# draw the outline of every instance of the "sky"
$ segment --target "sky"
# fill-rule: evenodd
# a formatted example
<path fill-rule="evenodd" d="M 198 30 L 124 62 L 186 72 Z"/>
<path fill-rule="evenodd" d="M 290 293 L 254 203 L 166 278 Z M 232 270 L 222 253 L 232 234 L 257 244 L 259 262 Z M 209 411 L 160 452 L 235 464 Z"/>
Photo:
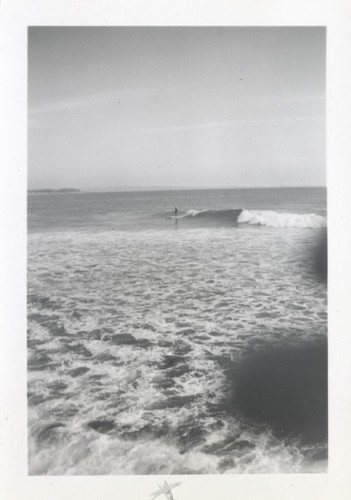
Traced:
<path fill-rule="evenodd" d="M 215 187 L 322 186 L 326 184 L 325 89 L 325 29 L 320 27 L 30 27 L 28 31 L 28 189 L 73 187 L 78 189 L 175 187 L 180 188 Z"/>

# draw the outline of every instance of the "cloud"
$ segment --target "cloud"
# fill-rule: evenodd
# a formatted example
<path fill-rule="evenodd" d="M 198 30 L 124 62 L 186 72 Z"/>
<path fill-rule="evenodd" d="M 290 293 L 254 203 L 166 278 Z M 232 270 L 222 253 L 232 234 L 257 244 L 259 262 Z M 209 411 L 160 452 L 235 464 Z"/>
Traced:
<path fill-rule="evenodd" d="M 216 128 L 228 128 L 253 123 L 270 122 L 274 123 L 279 121 L 288 122 L 312 120 L 319 120 L 324 119 L 324 115 L 312 115 L 308 116 L 277 116 L 263 117 L 241 118 L 233 120 L 228 120 L 216 121 L 201 123 L 197 123 L 178 125 L 171 125 L 156 127 L 150 127 L 139 129 L 141 131 L 147 133 L 177 132 L 186 131 L 207 129 Z"/>
<path fill-rule="evenodd" d="M 77 110 L 113 104 L 118 104 L 123 101 L 138 101 L 141 99 L 145 98 L 146 91 L 142 89 L 129 89 L 127 90 L 111 90 L 94 94 L 89 94 L 82 96 L 62 97 L 64 98 L 49 101 L 35 102 L 29 102 L 29 113 L 39 115 Z"/>

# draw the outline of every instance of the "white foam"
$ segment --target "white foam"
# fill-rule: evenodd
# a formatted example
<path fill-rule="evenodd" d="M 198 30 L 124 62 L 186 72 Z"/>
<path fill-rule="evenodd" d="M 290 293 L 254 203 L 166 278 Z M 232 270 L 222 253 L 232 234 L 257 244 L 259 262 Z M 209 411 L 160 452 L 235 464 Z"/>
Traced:
<path fill-rule="evenodd" d="M 206 210 L 198 210 L 193 209 L 189 210 L 185 213 L 183 217 L 187 217 L 191 216 L 193 217 L 199 214 L 199 213 L 206 212 Z"/>
<path fill-rule="evenodd" d="M 273 211 L 269 211 L 243 210 L 238 219 L 238 223 L 243 223 L 281 228 L 293 227 L 302 228 L 318 228 L 327 226 L 327 221 L 325 217 L 311 213 L 307 214 L 287 213 L 281 213 Z"/>
<path fill-rule="evenodd" d="M 314 231 L 276 231 L 258 231 L 259 235 L 252 237 L 252 230 L 196 229 L 182 232 L 172 231 L 162 233 L 155 231 L 135 233 L 122 232 L 35 234 L 29 236 L 28 272 L 33 302 L 29 304 L 29 340 L 40 341 L 31 343 L 30 353 L 45 351 L 55 362 L 56 366 L 30 371 L 28 379 L 31 398 L 29 418 L 29 464 L 31 474 L 83 474 L 204 472 L 222 472 L 221 456 L 212 455 L 195 442 L 183 452 L 176 438 L 162 436 L 162 427 L 181 432 L 189 425 L 205 433 L 206 444 L 226 439 L 242 429 L 227 416 L 208 409 L 217 405 L 225 395 L 226 379 L 220 359 L 235 358 L 258 342 L 283 342 L 291 338 L 291 332 L 304 339 L 315 333 L 325 334 L 326 291 L 323 284 L 303 279 L 301 268 L 305 251 L 314 245 Z M 255 445 L 254 449 L 238 453 L 229 472 L 302 470 L 302 459 L 282 443 L 271 443 L 268 437 L 261 441 L 251 431 L 246 439 Z M 60 445 L 55 441 L 35 441 L 36 422 L 44 427 L 56 422 L 65 424 L 65 438 Z M 141 347 L 110 342 L 108 335 L 131 334 L 136 341 L 149 340 L 151 344 Z M 104 435 L 89 428 L 88 423 L 97 420 L 114 421 L 115 433 Z M 85 355 L 73 348 L 81 343 L 93 356 Z M 72 370 L 82 367 L 90 369 L 79 376 L 72 375 Z M 182 358 L 166 369 L 169 355 Z M 56 382 L 63 382 L 68 388 L 60 390 L 52 389 Z M 68 334 L 61 339 L 57 331 L 62 324 Z M 56 272 L 56 283 L 51 283 L 45 276 Z M 215 436 L 212 429 L 219 423 L 225 425 Z M 34 317 L 31 313 L 44 315 L 44 321 Z M 162 381 L 175 382 L 163 388 Z M 44 322 L 46 316 L 55 323 Z"/>

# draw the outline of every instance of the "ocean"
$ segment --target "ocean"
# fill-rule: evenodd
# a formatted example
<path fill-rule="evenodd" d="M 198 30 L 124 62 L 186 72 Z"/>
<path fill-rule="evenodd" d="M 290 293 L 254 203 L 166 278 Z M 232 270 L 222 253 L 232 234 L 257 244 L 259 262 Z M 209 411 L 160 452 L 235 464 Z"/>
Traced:
<path fill-rule="evenodd" d="M 322 188 L 275 189 L 231 189 L 49 194 L 28 195 L 28 463 L 30 475 L 182 474 L 324 472 L 327 467 L 327 419 L 326 388 L 327 288 L 325 276 L 318 269 L 318 246 L 327 229 L 326 190 Z"/>

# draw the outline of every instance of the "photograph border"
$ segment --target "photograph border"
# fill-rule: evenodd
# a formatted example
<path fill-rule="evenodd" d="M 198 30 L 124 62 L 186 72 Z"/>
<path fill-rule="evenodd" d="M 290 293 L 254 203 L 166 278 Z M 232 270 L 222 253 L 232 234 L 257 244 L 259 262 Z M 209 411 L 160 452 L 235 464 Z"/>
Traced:
<path fill-rule="evenodd" d="M 351 489 L 349 476 L 350 414 L 350 360 L 351 355 L 349 298 L 351 294 L 351 267 L 348 260 L 351 253 L 351 236 L 348 218 L 351 204 L 348 164 L 351 148 L 349 139 L 351 123 L 349 113 L 351 78 L 349 50 L 351 39 L 348 17 L 351 13 L 351 8 L 346 1 L 265 1 L 251 0 L 222 3 L 196 0 L 175 2 L 153 1 L 107 1 L 77 0 L 73 2 L 53 0 L 49 2 L 42 0 L 3 0 L 0 4 L 0 29 L 1 67 L 5 76 L 0 82 L 2 104 L 1 135 L 5 146 L 1 156 L 3 187 L 0 215 L 2 240 L 1 259 L 2 282 L 0 290 L 1 328 L 3 335 L 0 364 L 1 391 L 0 430 L 0 497 L 11 500 L 111 499 L 130 500 L 148 498 L 162 481 L 181 482 L 175 493 L 177 499 L 266 500 L 325 499 L 342 500 L 350 497 Z M 328 299 L 329 327 L 329 472 L 322 474 L 274 474 L 178 476 L 29 476 L 27 463 L 26 336 L 26 229 L 27 153 L 27 26 L 319 26 L 327 27 L 327 165 L 329 264 Z"/>

